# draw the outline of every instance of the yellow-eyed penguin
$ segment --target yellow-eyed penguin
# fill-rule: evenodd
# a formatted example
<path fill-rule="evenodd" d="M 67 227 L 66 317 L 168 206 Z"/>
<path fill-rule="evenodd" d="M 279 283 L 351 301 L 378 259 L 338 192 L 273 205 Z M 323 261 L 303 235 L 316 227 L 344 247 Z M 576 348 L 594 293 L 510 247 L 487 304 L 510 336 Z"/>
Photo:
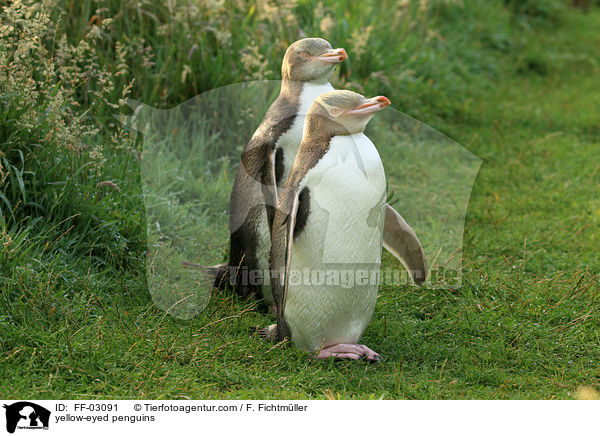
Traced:
<path fill-rule="evenodd" d="M 381 356 L 358 342 L 373 315 L 377 294 L 384 224 L 397 238 L 391 238 L 390 250 L 402 255 L 420 245 L 413 231 L 407 232 L 404 220 L 386 216 L 390 208 L 386 204 L 386 181 L 383 167 L 378 151 L 363 131 L 373 114 L 389 105 L 391 101 L 382 96 L 366 99 L 356 92 L 339 90 L 321 94 L 312 105 L 306 118 L 301 145 L 279 199 L 272 229 L 272 245 L 270 255 L 273 294 L 277 309 L 277 324 L 262 330 L 261 335 L 279 339 L 290 337 L 296 346 L 321 358 L 335 357 L 378 361 Z"/>
<path fill-rule="evenodd" d="M 270 249 L 270 231 L 278 194 L 276 186 L 282 186 L 287 177 L 301 140 L 305 115 L 316 97 L 322 93 L 333 89 L 329 81 L 335 66 L 347 58 L 344 48 L 334 49 L 328 41 L 320 38 L 306 38 L 295 42 L 286 50 L 282 65 L 282 82 L 279 96 L 270 107 L 260 125 L 250 140 L 242 156 L 230 198 L 230 260 L 227 266 L 230 280 L 239 295 L 245 296 L 254 291 L 262 295 L 268 304 L 272 304 L 268 270 L 268 257 Z M 217 275 L 217 280 L 222 280 L 223 274 Z"/>
<path fill-rule="evenodd" d="M 319 38 L 307 38 L 295 42 L 287 49 L 282 66 L 282 84 L 279 96 L 271 106 L 261 124 L 252 137 L 242 156 L 242 161 L 237 173 L 230 198 L 230 262 L 218 268 L 216 283 L 223 284 L 225 275 L 229 276 L 239 295 L 245 296 L 253 292 L 263 296 L 266 302 L 273 307 L 272 293 L 267 272 L 270 247 L 270 232 L 279 191 L 287 178 L 301 141 L 305 116 L 315 98 L 321 93 L 334 90 L 328 81 L 336 64 L 345 60 L 348 56 L 343 48 L 333 49 L 327 41 Z M 384 235 L 384 247 L 400 260 L 407 269 L 415 283 L 423 284 L 427 271 L 425 255 L 420 243 L 413 230 L 393 208 L 386 204 Z"/>

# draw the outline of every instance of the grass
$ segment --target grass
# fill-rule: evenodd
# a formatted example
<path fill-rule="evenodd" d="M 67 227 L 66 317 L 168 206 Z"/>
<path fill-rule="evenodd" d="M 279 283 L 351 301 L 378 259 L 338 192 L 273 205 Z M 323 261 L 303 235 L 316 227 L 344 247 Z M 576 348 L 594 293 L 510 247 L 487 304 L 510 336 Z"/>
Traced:
<path fill-rule="evenodd" d="M 600 389 L 599 279 L 600 175 L 598 159 L 600 95 L 597 85 L 600 11 L 593 7 L 586 13 L 559 1 L 527 2 L 465 2 L 463 6 L 433 1 L 423 13 L 415 3 L 398 15 L 374 10 L 373 2 L 319 6 L 317 2 L 300 1 L 293 10 L 293 22 L 282 23 L 247 4 L 220 14 L 203 7 L 188 11 L 177 1 L 172 12 L 151 2 L 112 2 L 98 14 L 94 2 L 59 1 L 48 13 L 64 16 L 57 30 L 42 33 L 44 43 L 57 48 L 60 34 L 87 59 L 93 57 L 98 67 L 88 76 L 76 74 L 85 62 L 66 54 L 58 77 L 41 77 L 44 55 L 32 47 L 32 59 L 0 57 L 0 74 L 12 62 L 40 83 L 52 84 L 31 89 L 0 76 L 0 158 L 2 162 L 0 272 L 0 398 L 307 398 L 508 399 L 573 398 L 581 385 Z M 464 233 L 463 286 L 457 289 L 381 286 L 375 313 L 362 341 L 385 357 L 384 363 L 311 361 L 298 349 L 259 341 L 250 331 L 271 321 L 254 302 L 216 291 L 204 311 L 188 321 L 173 317 L 155 307 L 146 282 L 146 221 L 139 158 L 142 140 L 121 129 L 113 117 L 120 98 L 134 98 L 152 106 L 171 107 L 214 87 L 255 78 L 276 78 L 281 54 L 299 27 L 309 35 L 322 35 L 348 50 L 351 59 L 336 76 L 336 86 L 389 96 L 395 107 L 436 128 L 484 160 L 470 199 Z M 175 189 L 191 201 L 207 192 L 226 197 L 227 177 L 218 165 L 210 170 L 224 179 L 205 187 L 183 182 Z M 115 18 L 101 29 L 111 38 L 88 40 L 91 48 L 81 48 L 92 15 Z M 119 68 L 118 41 L 127 49 L 126 66 Z M 263 58 L 244 52 L 252 40 Z M 30 16 L 28 30 L 34 33 L 36 20 Z M 392 257 L 384 255 L 384 266 L 393 266 Z M 335 20 L 331 28 L 322 23 L 327 16 Z M 360 35 L 370 35 L 362 50 Z M 122 91 L 135 78 L 129 94 Z M 71 128 L 75 119 L 84 127 Z M 37 105 L 27 104 L 34 94 Z M 393 190 L 402 192 L 400 180 Z"/>

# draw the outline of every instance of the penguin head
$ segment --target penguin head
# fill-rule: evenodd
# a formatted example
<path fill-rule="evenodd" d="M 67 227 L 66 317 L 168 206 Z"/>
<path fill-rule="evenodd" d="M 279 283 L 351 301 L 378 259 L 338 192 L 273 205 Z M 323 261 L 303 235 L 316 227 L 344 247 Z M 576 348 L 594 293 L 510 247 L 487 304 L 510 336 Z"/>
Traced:
<path fill-rule="evenodd" d="M 390 100 L 386 97 L 382 96 L 373 97 L 368 99 L 357 93 L 346 90 L 334 90 L 322 94 L 317 97 L 309 109 L 307 116 L 307 127 L 309 131 L 315 129 L 324 129 L 335 136 L 338 135 L 349 135 L 363 132 L 367 124 L 375 112 L 379 111 L 391 104 Z"/>
<path fill-rule="evenodd" d="M 322 84 L 328 82 L 335 67 L 339 63 L 344 61 L 347 57 L 346 51 L 342 48 L 333 49 L 329 42 L 321 38 L 305 38 L 295 42 L 289 46 L 284 57 L 282 67 L 282 79 L 300 82 L 312 82 Z"/>

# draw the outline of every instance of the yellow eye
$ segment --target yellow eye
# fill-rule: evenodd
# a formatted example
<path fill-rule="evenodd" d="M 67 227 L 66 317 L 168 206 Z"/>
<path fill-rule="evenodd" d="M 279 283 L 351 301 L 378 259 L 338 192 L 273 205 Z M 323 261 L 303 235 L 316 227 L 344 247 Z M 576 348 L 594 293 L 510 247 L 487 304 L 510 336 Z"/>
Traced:
<path fill-rule="evenodd" d="M 301 54 L 301 58 L 304 60 L 306 60 L 311 56 L 306 52 L 302 52 Z"/>
<path fill-rule="evenodd" d="M 340 114 L 341 111 L 342 110 L 336 107 L 330 110 L 331 115 L 336 116 Z"/>

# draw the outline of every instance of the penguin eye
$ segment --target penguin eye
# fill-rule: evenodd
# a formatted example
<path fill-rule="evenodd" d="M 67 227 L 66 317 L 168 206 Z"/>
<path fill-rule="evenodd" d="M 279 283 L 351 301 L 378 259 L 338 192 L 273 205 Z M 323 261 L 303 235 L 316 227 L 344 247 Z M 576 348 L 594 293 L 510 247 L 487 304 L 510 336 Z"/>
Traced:
<path fill-rule="evenodd" d="M 307 52 L 302 52 L 301 55 L 300 55 L 303 60 L 307 60 L 310 56 Z"/>

